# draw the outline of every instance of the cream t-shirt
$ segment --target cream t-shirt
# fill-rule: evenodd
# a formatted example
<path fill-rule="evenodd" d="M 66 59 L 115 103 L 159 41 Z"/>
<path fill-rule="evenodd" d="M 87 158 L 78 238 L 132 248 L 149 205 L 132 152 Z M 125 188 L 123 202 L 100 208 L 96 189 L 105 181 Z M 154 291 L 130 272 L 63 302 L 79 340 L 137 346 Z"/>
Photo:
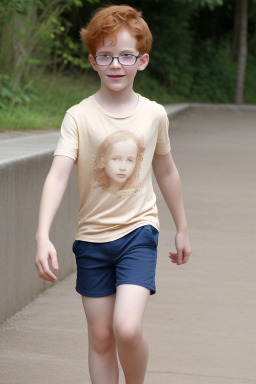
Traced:
<path fill-rule="evenodd" d="M 128 113 L 118 114 L 111 113 L 103 109 L 97 102 L 94 96 L 90 96 L 68 110 L 62 123 L 59 141 L 54 156 L 61 155 L 74 159 L 77 166 L 77 181 L 79 200 L 78 222 L 76 239 L 93 242 L 106 242 L 116 240 L 141 226 L 149 224 L 159 229 L 158 213 L 156 203 L 156 198 L 152 185 L 152 162 L 154 154 L 164 155 L 170 152 L 170 144 L 168 134 L 169 121 L 164 107 L 138 94 L 138 103 L 135 109 Z"/>

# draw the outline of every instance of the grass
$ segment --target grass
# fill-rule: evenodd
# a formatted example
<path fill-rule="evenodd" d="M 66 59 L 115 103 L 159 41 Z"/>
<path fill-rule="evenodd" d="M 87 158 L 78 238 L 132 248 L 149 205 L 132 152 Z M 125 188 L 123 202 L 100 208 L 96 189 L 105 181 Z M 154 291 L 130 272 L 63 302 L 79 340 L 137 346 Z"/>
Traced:
<path fill-rule="evenodd" d="M 58 129 L 63 119 L 66 110 L 73 105 L 78 103 L 83 99 L 87 97 L 96 91 L 99 85 L 99 84 L 95 77 L 83 76 L 79 78 L 63 76 L 55 79 L 50 75 L 43 75 L 40 79 L 36 78 L 33 80 L 35 89 L 35 99 L 29 103 L 22 105 L 16 105 L 2 110 L 0 116 L 0 130 L 9 130 Z"/>

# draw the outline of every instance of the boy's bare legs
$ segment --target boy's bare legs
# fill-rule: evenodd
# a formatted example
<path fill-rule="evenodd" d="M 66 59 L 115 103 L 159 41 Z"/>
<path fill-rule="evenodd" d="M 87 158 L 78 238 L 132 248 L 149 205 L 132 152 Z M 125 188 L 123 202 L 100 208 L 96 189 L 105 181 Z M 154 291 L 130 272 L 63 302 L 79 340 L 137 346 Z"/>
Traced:
<path fill-rule="evenodd" d="M 98 298 L 82 297 L 83 304 L 88 324 L 89 348 L 89 368 L 92 384 L 101 384 L 105 383 L 110 384 L 118 384 L 118 378 L 119 374 L 115 338 L 113 332 L 113 317 L 116 295 L 114 295 Z"/>
<path fill-rule="evenodd" d="M 122 366 L 127 384 L 143 384 L 147 366 L 148 358 L 148 349 L 147 342 L 143 334 L 142 325 L 144 312 L 150 292 L 145 288 L 140 286 L 124 284 L 117 287 L 117 294 L 100 298 L 91 298 L 82 296 L 82 299 L 88 324 L 89 344 L 89 367 L 92 384 L 118 384 L 118 366 L 116 350 L 117 345 L 120 362 Z"/>
<path fill-rule="evenodd" d="M 148 289 L 140 286 L 124 284 L 117 287 L 116 299 L 114 313 L 114 318 L 113 327 L 117 345 L 120 362 L 122 366 L 127 384 L 143 384 L 147 366 L 148 358 L 148 347 L 147 342 L 143 333 L 142 325 L 144 312 L 150 292 Z"/>

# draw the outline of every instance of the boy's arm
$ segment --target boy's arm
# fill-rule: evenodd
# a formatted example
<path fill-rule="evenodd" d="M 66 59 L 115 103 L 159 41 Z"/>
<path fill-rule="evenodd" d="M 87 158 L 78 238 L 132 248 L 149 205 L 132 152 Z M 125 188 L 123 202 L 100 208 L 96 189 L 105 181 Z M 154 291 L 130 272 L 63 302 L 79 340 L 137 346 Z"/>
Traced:
<path fill-rule="evenodd" d="M 179 174 L 170 153 L 163 155 L 159 155 L 155 154 L 153 160 L 152 164 L 155 176 L 163 196 L 172 215 L 176 228 L 177 234 L 176 232 L 175 242 L 177 253 L 170 252 L 170 257 L 173 262 L 179 265 L 186 263 L 191 253 L 190 243 L 188 234 L 187 223 L 184 208 Z"/>
<path fill-rule="evenodd" d="M 36 234 L 36 258 L 35 262 L 37 271 L 39 276 L 44 279 L 53 282 L 57 282 L 57 277 L 52 272 L 49 267 L 48 261 L 50 258 L 53 269 L 58 269 L 58 264 L 56 251 L 49 239 L 49 234 L 52 223 L 60 204 L 65 191 L 74 162 L 74 160 L 68 157 L 62 156 L 55 156 L 49 173 L 45 181 L 42 194 L 39 211 L 38 227 Z"/>

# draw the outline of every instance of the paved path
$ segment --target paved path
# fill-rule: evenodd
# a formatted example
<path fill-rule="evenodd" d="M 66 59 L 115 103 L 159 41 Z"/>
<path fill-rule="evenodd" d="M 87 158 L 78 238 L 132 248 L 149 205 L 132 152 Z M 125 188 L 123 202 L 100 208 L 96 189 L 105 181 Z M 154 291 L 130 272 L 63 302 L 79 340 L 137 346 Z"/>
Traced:
<path fill-rule="evenodd" d="M 150 299 L 145 318 L 145 328 L 150 344 L 150 359 L 145 384 L 256 384 L 256 338 L 255 271 L 256 267 L 255 246 L 256 182 L 255 178 L 256 150 L 256 111 L 215 109 L 188 110 L 174 119 L 171 129 L 172 152 L 181 175 L 193 250 L 193 254 L 187 266 L 177 267 L 168 261 L 168 251 L 173 248 L 174 229 L 164 202 L 157 189 L 161 226 L 157 280 L 158 293 Z M 87 357 L 87 335 L 85 319 L 79 297 L 74 290 L 75 276 L 71 276 L 45 292 L 0 327 L 0 384 L 89 384 Z M 119 384 L 125 384 L 122 377 Z"/>

